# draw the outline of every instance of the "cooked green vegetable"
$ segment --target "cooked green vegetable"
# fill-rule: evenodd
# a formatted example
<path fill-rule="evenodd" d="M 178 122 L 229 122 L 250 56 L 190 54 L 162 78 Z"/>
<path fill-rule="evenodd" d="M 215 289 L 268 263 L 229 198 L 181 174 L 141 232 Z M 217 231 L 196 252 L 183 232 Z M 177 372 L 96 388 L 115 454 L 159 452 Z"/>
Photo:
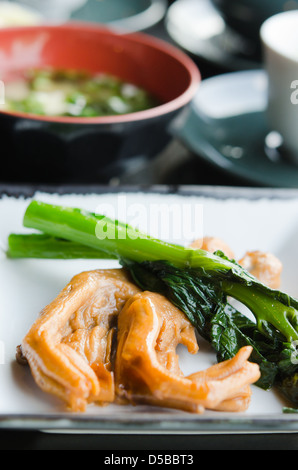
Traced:
<path fill-rule="evenodd" d="M 24 258 L 47 259 L 104 259 L 106 258 L 111 259 L 112 257 L 104 252 L 84 246 L 84 245 L 60 238 L 53 237 L 45 234 L 10 234 L 8 238 L 8 245 L 7 256 L 11 258 Z"/>
<path fill-rule="evenodd" d="M 45 70 L 33 70 L 29 71 L 17 80 L 6 83 L 6 98 L 4 108 L 6 110 L 40 115 L 53 116 L 88 117 L 120 115 L 141 111 L 157 106 L 158 102 L 151 94 L 142 88 L 133 84 L 124 82 L 116 77 L 104 74 L 94 76 L 80 71 L 43 69 Z"/>
<path fill-rule="evenodd" d="M 176 264 L 182 267 L 186 265 L 195 252 L 190 249 L 186 249 L 182 246 L 170 244 L 153 238 L 129 226 L 118 221 L 114 221 L 104 216 L 89 212 L 79 209 L 60 206 L 56 206 L 38 201 L 32 201 L 29 205 L 25 213 L 23 222 L 25 227 L 33 228 L 51 236 L 68 240 L 84 245 L 90 248 L 102 251 L 113 257 L 120 259 L 125 258 L 140 262 L 147 260 L 155 260 L 164 259 L 165 255 Z"/>
<path fill-rule="evenodd" d="M 233 357 L 242 346 L 248 344 L 253 346 L 252 360 L 260 364 L 262 375 L 258 385 L 267 389 L 276 385 L 293 403 L 298 404 L 298 365 L 292 359 L 296 352 L 295 343 L 298 339 L 298 300 L 278 290 L 269 289 L 234 261 L 227 258 L 220 252 L 212 254 L 202 250 L 196 250 L 165 242 L 151 237 L 121 222 L 110 220 L 104 216 L 76 209 L 52 205 L 34 201 L 27 208 L 24 218 L 24 225 L 29 228 L 37 229 L 45 234 L 63 239 L 104 253 L 108 256 L 117 258 L 130 272 L 134 280 L 141 288 L 158 292 L 163 294 L 184 312 L 200 334 L 212 344 L 220 361 Z M 230 304 L 229 298 L 234 298 L 249 308 L 255 318 L 254 323 Z"/>
<path fill-rule="evenodd" d="M 288 414 L 296 414 L 298 413 L 298 409 L 297 409 L 286 407 L 283 408 L 283 413 Z"/>

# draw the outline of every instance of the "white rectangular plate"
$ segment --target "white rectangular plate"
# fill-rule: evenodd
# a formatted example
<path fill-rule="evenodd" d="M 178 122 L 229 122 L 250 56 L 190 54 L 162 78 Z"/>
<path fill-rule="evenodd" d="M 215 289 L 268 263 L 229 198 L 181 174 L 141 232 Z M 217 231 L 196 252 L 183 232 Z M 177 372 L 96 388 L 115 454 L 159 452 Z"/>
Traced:
<path fill-rule="evenodd" d="M 298 431 L 298 415 L 282 413 L 285 404 L 275 392 L 261 390 L 254 386 L 251 405 L 246 413 L 222 413 L 208 411 L 200 416 L 178 411 L 142 406 L 133 407 L 112 405 L 106 407 L 90 406 L 84 414 L 68 413 L 61 402 L 39 390 L 32 379 L 29 369 L 16 363 L 15 358 L 16 348 L 44 306 L 50 302 L 75 274 L 83 271 L 106 267 L 118 267 L 117 261 L 71 260 L 9 260 L 5 254 L 8 233 L 30 232 L 22 227 L 24 211 L 32 198 L 1 195 L 0 201 L 0 428 L 36 429 L 103 432 L 176 433 L 233 432 L 284 432 Z M 48 202 L 82 208 L 92 211 L 105 210 L 106 214 L 135 224 L 156 236 L 167 234 L 160 221 L 165 221 L 170 229 L 168 240 L 186 244 L 193 240 L 193 227 L 190 223 L 180 235 L 177 230 L 173 239 L 174 228 L 181 214 L 197 214 L 195 231 L 198 236 L 209 235 L 220 237 L 232 247 L 238 260 L 247 250 L 270 251 L 280 258 L 284 266 L 281 288 L 294 296 L 298 296 L 297 274 L 298 248 L 298 193 L 271 191 L 208 189 L 196 191 L 169 193 L 163 190 L 143 192 L 131 190 L 127 192 L 109 192 L 98 194 L 53 194 L 42 192 L 34 194 L 34 198 Z M 181 368 L 186 374 L 207 368 L 216 361 L 214 352 L 204 341 L 199 340 L 200 350 L 196 356 L 190 356 L 182 347 L 180 351 Z"/>

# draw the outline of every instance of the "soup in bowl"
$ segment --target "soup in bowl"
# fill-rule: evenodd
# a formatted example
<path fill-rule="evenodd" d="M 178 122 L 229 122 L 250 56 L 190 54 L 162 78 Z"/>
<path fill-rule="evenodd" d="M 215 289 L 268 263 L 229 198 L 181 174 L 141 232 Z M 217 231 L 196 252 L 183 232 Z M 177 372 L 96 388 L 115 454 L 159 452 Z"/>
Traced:
<path fill-rule="evenodd" d="M 74 23 L 63 25 L 52 25 L 0 30 L 0 76 L 6 92 L 5 101 L 0 112 L 0 127 L 3 145 L 10 159 L 1 180 L 52 182 L 106 182 L 125 171 L 136 160 L 152 158 L 162 151 L 172 137 L 169 131 L 171 125 L 177 117 L 182 121 L 183 112 L 194 96 L 200 83 L 200 73 L 194 62 L 177 48 L 142 33 L 121 34 L 103 27 Z"/>

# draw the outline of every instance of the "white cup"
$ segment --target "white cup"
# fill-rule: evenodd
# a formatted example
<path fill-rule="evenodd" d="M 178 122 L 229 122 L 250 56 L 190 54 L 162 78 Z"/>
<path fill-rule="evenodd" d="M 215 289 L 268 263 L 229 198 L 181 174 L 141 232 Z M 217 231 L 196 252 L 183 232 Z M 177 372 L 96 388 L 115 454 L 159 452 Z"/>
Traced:
<path fill-rule="evenodd" d="M 268 107 L 267 112 L 269 124 L 272 131 L 280 134 L 285 152 L 285 156 L 298 165 L 298 11 L 294 10 L 276 15 L 265 21 L 261 28 L 261 38 L 263 46 L 264 56 L 264 63 L 268 76 Z"/>

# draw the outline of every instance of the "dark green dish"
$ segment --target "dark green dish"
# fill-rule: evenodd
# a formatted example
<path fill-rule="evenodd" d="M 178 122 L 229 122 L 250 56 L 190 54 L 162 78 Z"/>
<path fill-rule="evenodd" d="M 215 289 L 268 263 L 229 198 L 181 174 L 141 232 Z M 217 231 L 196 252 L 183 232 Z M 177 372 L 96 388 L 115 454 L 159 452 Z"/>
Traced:
<path fill-rule="evenodd" d="M 209 79 L 203 82 L 197 95 L 193 102 L 190 115 L 186 124 L 179 133 L 180 139 L 200 158 L 223 170 L 223 184 L 225 173 L 238 177 L 242 181 L 263 187 L 298 188 L 298 167 L 283 159 L 278 151 L 267 146 L 266 141 L 270 132 L 267 122 L 266 113 L 267 90 L 265 73 L 261 71 L 249 71 L 227 74 Z"/>
<path fill-rule="evenodd" d="M 106 24 L 113 27 L 131 31 L 140 31 L 152 27 L 162 19 L 166 12 L 167 4 L 166 0 L 94 0 L 88 0 L 85 5 L 72 14 L 72 19 L 75 20 L 91 22 L 97 22 L 102 24 Z"/>

